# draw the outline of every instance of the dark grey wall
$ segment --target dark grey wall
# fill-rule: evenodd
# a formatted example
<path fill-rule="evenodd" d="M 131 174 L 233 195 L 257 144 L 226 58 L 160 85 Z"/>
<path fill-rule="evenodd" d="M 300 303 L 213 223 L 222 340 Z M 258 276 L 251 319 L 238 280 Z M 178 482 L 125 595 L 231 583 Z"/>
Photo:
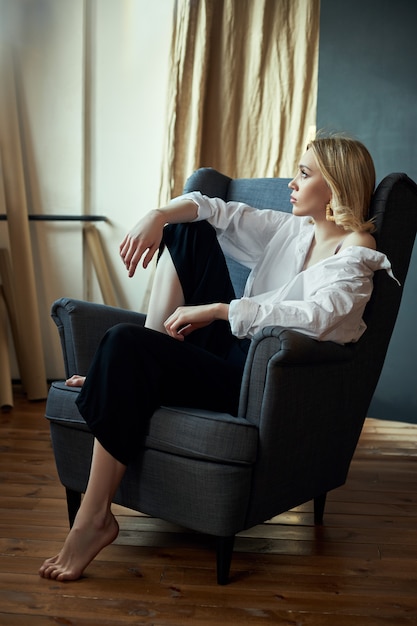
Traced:
<path fill-rule="evenodd" d="M 321 0 L 318 93 L 317 127 L 329 130 L 345 131 L 355 136 L 366 144 L 374 158 L 378 181 L 390 172 L 404 171 L 417 183 L 417 1 L 410 0 Z M 405 288 L 400 312 L 380 381 L 369 411 L 369 416 L 383 419 L 402 420 L 417 423 L 417 247 L 416 243 Z"/>

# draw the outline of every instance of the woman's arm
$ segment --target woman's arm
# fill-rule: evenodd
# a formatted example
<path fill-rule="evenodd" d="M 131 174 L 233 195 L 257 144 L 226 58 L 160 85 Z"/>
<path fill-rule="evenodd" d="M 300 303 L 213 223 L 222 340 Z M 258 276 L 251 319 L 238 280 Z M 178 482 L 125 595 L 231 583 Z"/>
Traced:
<path fill-rule="evenodd" d="M 147 267 L 160 245 L 164 226 L 168 223 L 179 223 L 190 222 L 195 220 L 198 214 L 198 208 L 196 204 L 193 200 L 186 198 L 179 198 L 174 200 L 168 205 L 151 211 L 142 218 L 128 233 L 124 238 L 120 245 L 120 255 L 129 273 L 129 277 L 133 276 L 139 263 L 143 256 L 143 268 Z"/>
<path fill-rule="evenodd" d="M 319 340 L 330 340 L 339 343 L 346 343 L 358 340 L 366 327 L 362 319 L 363 312 L 372 292 L 374 271 L 384 269 L 393 277 L 390 264 L 385 254 L 363 247 L 350 247 L 296 275 L 290 282 L 279 290 L 234 300 L 229 304 L 229 317 L 232 333 L 238 337 L 251 337 L 265 326 L 281 326 L 293 329 Z"/>
<path fill-rule="evenodd" d="M 192 199 L 198 206 L 198 219 L 208 221 L 214 228 L 217 234 L 218 240 L 225 255 L 252 269 L 277 231 L 288 222 L 294 223 L 294 218 L 290 213 L 268 209 L 258 209 L 243 202 L 235 201 L 226 201 L 221 198 L 205 196 L 199 192 L 191 192 L 182 197 Z"/>

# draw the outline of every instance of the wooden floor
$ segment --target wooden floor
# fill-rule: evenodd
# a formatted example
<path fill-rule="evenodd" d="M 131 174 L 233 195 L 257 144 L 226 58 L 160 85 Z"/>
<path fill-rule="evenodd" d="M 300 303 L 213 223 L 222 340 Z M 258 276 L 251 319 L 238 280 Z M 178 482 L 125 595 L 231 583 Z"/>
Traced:
<path fill-rule="evenodd" d="M 29 403 L 17 391 L 15 407 L 11 412 L 1 414 L 0 505 L 0 624 L 10 626 L 90 625 L 94 626 L 145 624 L 158 626 L 271 624 L 299 626 L 372 626 L 389 624 L 393 626 L 417 625 L 417 426 L 368 419 L 353 462 L 347 484 L 329 495 L 323 527 L 314 529 L 310 504 L 284 514 L 239 536 L 232 564 L 231 583 L 223 588 L 215 584 L 215 560 L 211 539 L 120 508 L 115 509 L 122 529 L 117 543 L 105 549 L 87 569 L 85 577 L 73 583 L 58 583 L 39 578 L 36 571 L 43 559 L 56 553 L 67 533 L 66 505 L 55 468 L 47 422 L 43 417 L 44 403 Z"/>

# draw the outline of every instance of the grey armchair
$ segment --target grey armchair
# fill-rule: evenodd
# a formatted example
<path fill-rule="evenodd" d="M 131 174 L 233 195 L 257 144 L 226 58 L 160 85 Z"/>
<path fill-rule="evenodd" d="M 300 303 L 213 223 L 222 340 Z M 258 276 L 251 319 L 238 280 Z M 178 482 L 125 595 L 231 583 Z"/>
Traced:
<path fill-rule="evenodd" d="M 358 343 L 343 346 L 328 342 L 319 342 L 297 332 L 278 327 L 266 327 L 252 341 L 244 374 L 238 417 L 206 411 L 166 407 L 157 410 L 151 420 L 144 453 L 128 469 L 115 499 L 119 504 L 217 537 L 217 580 L 220 585 L 228 581 L 235 534 L 309 500 L 314 500 L 314 522 L 321 524 L 327 492 L 343 485 L 381 371 L 401 300 L 402 289 L 383 272 L 377 272 L 374 279 L 374 291 L 365 313 L 368 329 Z M 46 407 L 59 477 L 66 490 L 71 525 L 87 483 L 92 449 L 92 436 L 74 404 L 78 391 L 58 381 L 51 384 Z M 378 248 L 390 257 L 394 273 L 403 287 L 405 281 L 417 226 L 417 185 L 404 174 L 391 174 L 381 182 L 374 194 L 372 212 L 376 221 Z M 53 303 L 52 314 L 60 333 L 67 376 L 85 374 L 100 339 L 110 326 L 123 321 L 144 324 L 144 315 L 107 306 L 64 298 Z M 210 168 L 201 168 L 186 182 L 185 191 L 199 190 L 208 195 L 243 201 L 258 207 L 290 211 L 287 179 L 231 179 Z M 229 268 L 237 293 L 241 293 L 246 275 L 243 268 L 230 261 Z"/>

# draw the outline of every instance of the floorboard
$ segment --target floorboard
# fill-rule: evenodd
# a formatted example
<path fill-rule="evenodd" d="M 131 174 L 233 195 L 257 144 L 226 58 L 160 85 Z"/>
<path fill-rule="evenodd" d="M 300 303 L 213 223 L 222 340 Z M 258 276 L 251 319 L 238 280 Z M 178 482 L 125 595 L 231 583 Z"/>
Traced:
<path fill-rule="evenodd" d="M 83 626 L 116 626 L 128 624 L 146 624 L 156 626 L 182 626 L 270 624 L 288 626 L 417 626 L 417 425 L 367 419 L 352 464 L 346 485 L 328 495 L 324 527 L 313 527 L 313 503 L 307 503 L 237 536 L 229 586 L 220 587 L 216 584 L 214 545 L 212 539 L 158 519 L 154 519 L 120 507 L 114 507 L 121 529 L 117 542 L 105 549 L 89 567 L 81 580 L 62 584 L 39 578 L 37 571 L 41 561 L 59 551 L 68 529 L 64 491 L 57 476 L 43 402 L 28 402 L 16 388 L 14 410 L 0 414 L 0 626 L 49 626 L 56 624 Z"/>

